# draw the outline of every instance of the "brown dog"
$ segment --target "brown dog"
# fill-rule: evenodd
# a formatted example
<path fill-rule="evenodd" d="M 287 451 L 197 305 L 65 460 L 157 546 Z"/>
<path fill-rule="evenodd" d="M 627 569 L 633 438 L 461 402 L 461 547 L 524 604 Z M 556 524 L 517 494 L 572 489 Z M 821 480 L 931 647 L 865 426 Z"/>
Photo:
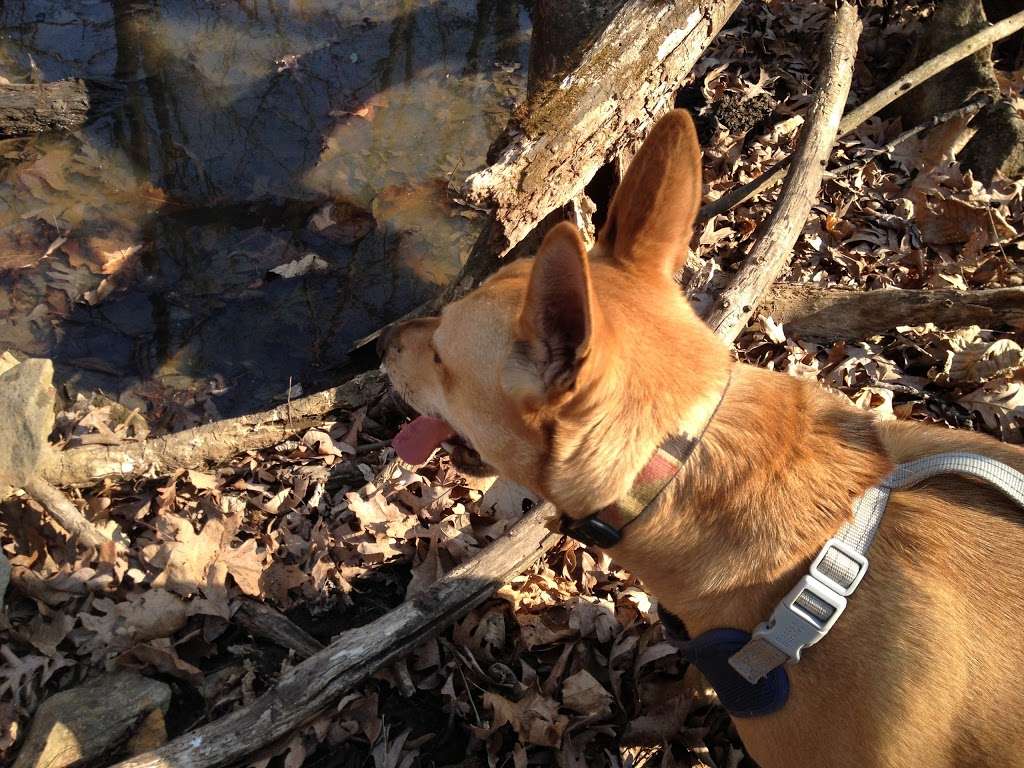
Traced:
<path fill-rule="evenodd" d="M 674 434 L 704 435 L 677 477 L 609 553 L 638 576 L 665 607 L 683 619 L 693 637 L 718 626 L 753 630 L 807 571 L 812 557 L 851 515 L 851 502 L 901 462 L 946 451 L 975 451 L 1024 471 L 1024 452 L 975 434 L 877 420 L 809 382 L 739 364 L 687 305 L 671 276 L 685 255 L 701 194 L 699 145 L 689 115 L 677 111 L 660 120 L 634 160 L 613 201 L 607 223 L 589 257 L 574 226 L 563 222 L 548 233 L 535 259 L 510 263 L 475 292 L 446 308 L 441 317 L 410 321 L 389 334 L 384 364 L 398 392 L 419 412 L 444 420 L 493 470 L 549 499 L 563 515 L 580 519 L 624 496 L 661 443 Z M 744 743 L 763 768 L 867 766 L 1024 766 L 1024 514 L 992 487 L 949 474 L 893 494 L 869 557 L 871 569 L 829 635 L 788 668 L 791 690 L 786 706 L 772 715 L 735 719 Z M 453 458 L 473 453 L 463 446 Z"/>

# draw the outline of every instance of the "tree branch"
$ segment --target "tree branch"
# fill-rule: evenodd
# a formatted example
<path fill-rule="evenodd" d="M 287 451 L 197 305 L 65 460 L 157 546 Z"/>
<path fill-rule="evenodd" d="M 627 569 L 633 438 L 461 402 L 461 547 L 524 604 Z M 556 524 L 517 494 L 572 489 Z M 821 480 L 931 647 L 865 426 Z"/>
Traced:
<path fill-rule="evenodd" d="M 707 321 L 712 330 L 724 337 L 733 337 L 746 325 L 761 296 L 776 279 L 785 267 L 819 190 L 825 166 L 839 127 L 841 113 L 849 92 L 858 39 L 862 26 L 854 6 L 844 3 L 839 8 L 832 28 L 822 48 L 831 55 L 820 77 L 818 87 L 811 103 L 792 167 L 775 209 L 763 225 L 761 233 L 752 247 L 745 265 L 722 294 Z"/>

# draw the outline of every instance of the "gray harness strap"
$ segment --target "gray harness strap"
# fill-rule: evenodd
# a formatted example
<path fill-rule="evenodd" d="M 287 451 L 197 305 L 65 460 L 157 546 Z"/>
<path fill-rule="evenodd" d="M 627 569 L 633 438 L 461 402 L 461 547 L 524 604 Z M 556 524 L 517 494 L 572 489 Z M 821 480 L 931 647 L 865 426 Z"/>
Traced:
<path fill-rule="evenodd" d="M 809 571 L 777 606 L 771 618 L 755 630 L 750 641 L 729 659 L 729 664 L 752 685 L 780 665 L 799 661 L 801 650 L 819 641 L 826 635 L 846 607 L 847 599 L 857 588 L 867 571 L 868 565 L 866 554 L 875 538 L 891 492 L 904 489 L 936 475 L 953 473 L 968 476 L 987 482 L 1004 493 L 1019 506 L 1024 508 L 1024 475 L 1011 467 L 981 455 L 959 452 L 950 452 L 927 457 L 900 465 L 879 485 L 871 488 L 854 503 L 853 516 L 820 551 Z"/>

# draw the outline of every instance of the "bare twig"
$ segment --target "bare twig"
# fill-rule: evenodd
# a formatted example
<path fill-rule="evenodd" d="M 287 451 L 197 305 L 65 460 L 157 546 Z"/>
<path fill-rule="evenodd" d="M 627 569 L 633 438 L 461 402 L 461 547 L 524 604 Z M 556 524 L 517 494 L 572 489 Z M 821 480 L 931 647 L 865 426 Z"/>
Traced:
<path fill-rule="evenodd" d="M 980 94 L 958 108 L 935 115 L 930 119 L 900 134 L 883 146 L 867 150 L 872 157 L 892 152 L 897 146 L 919 134 L 943 123 L 956 119 L 963 119 L 971 117 L 992 101 L 988 94 Z M 867 162 L 871 158 L 863 157 L 827 172 L 827 176 L 832 177 L 840 175 Z"/>
<path fill-rule="evenodd" d="M 859 126 L 897 99 L 925 81 L 978 51 L 1024 28 L 1024 11 L 1021 11 L 965 39 L 907 73 L 871 98 L 845 115 L 839 125 L 838 135 L 842 136 Z M 785 170 L 792 158 L 785 158 L 753 180 L 724 194 L 701 208 L 699 219 L 703 221 L 736 207 L 755 195 L 772 187 L 783 179 Z"/>
<path fill-rule="evenodd" d="M 823 48 L 831 55 L 820 77 L 794 157 L 793 167 L 788 175 L 778 203 L 764 224 L 743 268 L 722 294 L 708 320 L 708 325 L 722 337 L 733 337 L 746 325 L 761 296 L 775 280 L 788 262 L 791 252 L 817 196 L 826 163 L 838 130 L 841 111 L 848 96 L 861 26 L 855 6 L 845 3 L 840 6 L 833 26 Z"/>
<path fill-rule="evenodd" d="M 25 483 L 24 491 L 41 504 L 47 512 L 66 530 L 82 543 L 92 547 L 98 547 L 112 540 L 100 533 L 61 491 L 38 476 Z"/>

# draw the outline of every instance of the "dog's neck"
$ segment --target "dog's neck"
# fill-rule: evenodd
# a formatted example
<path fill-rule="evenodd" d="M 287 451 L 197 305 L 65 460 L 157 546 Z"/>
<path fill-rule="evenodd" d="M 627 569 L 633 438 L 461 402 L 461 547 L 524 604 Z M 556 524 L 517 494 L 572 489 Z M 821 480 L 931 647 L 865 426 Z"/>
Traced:
<path fill-rule="evenodd" d="M 812 383 L 738 364 L 726 399 L 681 473 L 657 505 L 628 528 L 624 539 L 611 555 L 632 571 L 655 593 L 665 596 L 666 607 L 683 617 L 697 631 L 725 623 L 742 627 L 764 619 L 763 611 L 788 590 L 819 548 L 849 518 L 853 500 L 890 471 L 871 416 L 846 405 Z"/>
<path fill-rule="evenodd" d="M 665 324 L 661 317 L 640 323 L 635 316 L 681 300 L 674 285 L 662 295 L 652 293 L 627 304 L 633 316 L 617 317 L 608 312 L 595 319 L 602 344 L 595 345 L 585 378 L 570 401 L 560 406 L 556 418 L 550 419 L 549 445 L 538 474 L 545 480 L 538 491 L 564 514 L 581 518 L 626 496 L 633 482 L 667 437 L 684 434 L 695 438 L 703 432 L 720 401 L 729 376 L 730 352 L 685 308 L 680 327 L 665 327 L 663 339 L 638 338 L 637 329 Z M 661 353 L 651 354 L 652 341 Z"/>

